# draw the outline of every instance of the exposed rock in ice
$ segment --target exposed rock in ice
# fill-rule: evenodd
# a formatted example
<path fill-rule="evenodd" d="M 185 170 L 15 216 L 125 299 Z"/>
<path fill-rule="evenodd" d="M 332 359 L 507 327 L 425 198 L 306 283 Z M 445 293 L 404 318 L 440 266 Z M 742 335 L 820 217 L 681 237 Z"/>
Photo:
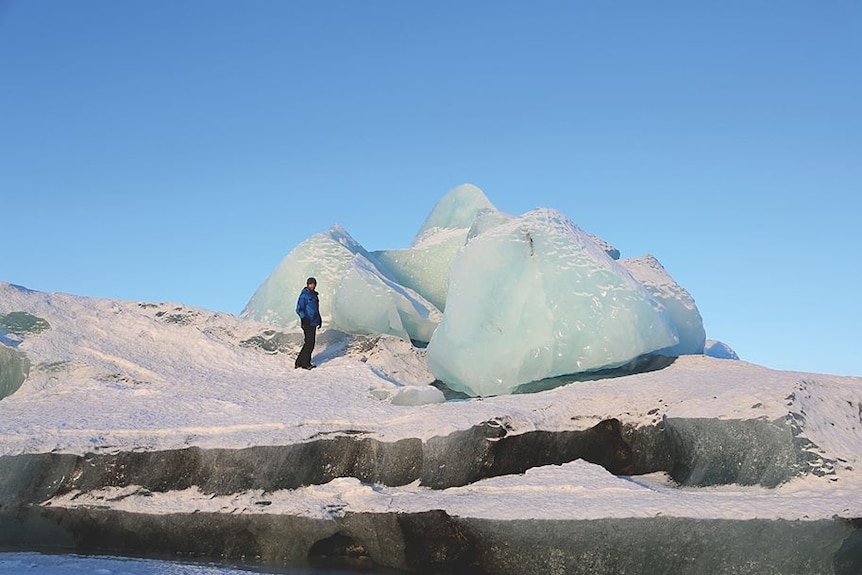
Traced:
<path fill-rule="evenodd" d="M 654 256 L 648 255 L 636 258 L 618 260 L 646 289 L 651 296 L 666 308 L 678 333 L 680 343 L 658 352 L 667 355 L 700 354 L 704 351 L 705 335 L 702 318 L 691 295 L 674 280 Z"/>
<path fill-rule="evenodd" d="M 0 344 L 0 400 L 14 393 L 19 389 L 27 377 L 30 369 L 30 363 L 25 354 Z"/>
<path fill-rule="evenodd" d="M 446 313 L 428 348 L 429 369 L 441 380 L 454 389 L 473 395 L 496 395 L 509 393 L 520 384 L 554 376 L 620 366 L 642 354 L 677 345 L 678 338 L 669 315 L 647 292 L 645 288 L 564 215 L 556 210 L 538 209 L 516 218 L 497 219 L 498 225 L 487 227 L 471 238 L 452 264 Z"/>
<path fill-rule="evenodd" d="M 720 341 L 709 339 L 707 339 L 705 343 L 704 352 L 705 355 L 721 359 L 726 359 L 739 360 L 739 357 L 735 351 L 728 345 Z"/>
<path fill-rule="evenodd" d="M 0 315 L 0 334 L 13 334 L 19 337 L 41 333 L 51 328 L 49 323 L 44 319 L 22 311 L 18 311 Z"/>

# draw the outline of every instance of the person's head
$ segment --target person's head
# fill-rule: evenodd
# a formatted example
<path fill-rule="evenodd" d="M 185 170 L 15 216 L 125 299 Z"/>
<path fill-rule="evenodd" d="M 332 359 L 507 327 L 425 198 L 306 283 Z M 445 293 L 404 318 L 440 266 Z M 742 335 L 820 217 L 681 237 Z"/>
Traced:
<path fill-rule="evenodd" d="M 315 289 L 317 284 L 317 280 L 313 277 L 310 277 L 307 279 L 306 286 L 313 290 Z"/>

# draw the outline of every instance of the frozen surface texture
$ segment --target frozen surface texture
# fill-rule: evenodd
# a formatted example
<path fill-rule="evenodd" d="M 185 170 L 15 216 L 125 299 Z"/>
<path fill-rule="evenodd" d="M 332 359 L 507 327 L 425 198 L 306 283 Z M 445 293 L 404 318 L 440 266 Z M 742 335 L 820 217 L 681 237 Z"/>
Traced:
<path fill-rule="evenodd" d="M 679 336 L 679 343 L 666 349 L 660 350 L 665 355 L 701 354 L 704 350 L 705 334 L 702 318 L 691 295 L 675 281 L 654 256 L 649 255 L 619 261 L 646 288 L 647 292 L 667 310 Z"/>
<path fill-rule="evenodd" d="M 635 279 L 588 236 L 559 211 L 540 208 L 517 218 L 504 219 L 473 236 L 452 265 L 446 314 L 428 347 L 428 365 L 434 374 L 452 388 L 474 395 L 489 396 L 509 393 L 521 384 L 554 376 L 620 366 L 645 353 L 677 345 L 678 339 L 670 317 Z"/>

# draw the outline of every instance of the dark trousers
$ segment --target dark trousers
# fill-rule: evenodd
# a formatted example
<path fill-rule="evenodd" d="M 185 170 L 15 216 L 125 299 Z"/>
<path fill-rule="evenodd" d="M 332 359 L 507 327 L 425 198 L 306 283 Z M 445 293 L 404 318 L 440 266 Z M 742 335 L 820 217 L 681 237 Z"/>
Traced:
<path fill-rule="evenodd" d="M 316 327 L 307 324 L 302 326 L 304 334 L 304 344 L 296 360 L 295 365 L 297 367 L 307 367 L 311 365 L 311 356 L 315 346 L 316 334 Z"/>

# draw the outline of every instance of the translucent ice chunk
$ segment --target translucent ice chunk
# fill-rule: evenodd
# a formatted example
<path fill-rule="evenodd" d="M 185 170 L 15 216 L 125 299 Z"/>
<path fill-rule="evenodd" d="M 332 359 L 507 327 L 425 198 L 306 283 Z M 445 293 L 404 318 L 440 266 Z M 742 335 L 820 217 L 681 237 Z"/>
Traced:
<path fill-rule="evenodd" d="M 419 230 L 413 243 L 414 248 L 427 241 L 428 237 L 437 234 L 440 230 L 455 229 L 466 230 L 470 228 L 478 212 L 485 209 L 496 210 L 494 206 L 479 188 L 471 184 L 464 184 L 449 191 L 435 206 Z"/>
<path fill-rule="evenodd" d="M 325 323 L 331 320 L 332 297 L 340 281 L 351 268 L 354 256 L 360 254 L 367 256 L 367 252 L 340 225 L 335 225 L 325 232 L 313 235 L 291 250 L 269 277 L 261 284 L 244 309 L 240 316 L 287 326 L 298 325 L 299 320 L 295 312 L 296 301 L 309 276 L 317 278 L 317 290 L 320 295 L 320 312 Z"/>
<path fill-rule="evenodd" d="M 701 315 L 690 293 L 676 282 L 654 256 L 647 255 L 642 257 L 619 260 L 619 263 L 629 270 L 633 277 L 641 283 L 652 297 L 666 308 L 679 335 L 679 343 L 669 348 L 658 351 L 665 355 L 701 354 L 704 352 L 705 332 Z"/>
<path fill-rule="evenodd" d="M 468 230 L 449 230 L 435 235 L 436 242 L 408 249 L 378 251 L 371 254 L 372 261 L 388 270 L 396 281 L 420 294 L 440 310 L 444 310 L 448 287 L 449 268 L 458 251 L 464 246 Z"/>
<path fill-rule="evenodd" d="M 444 310 L 448 288 L 449 269 L 457 253 L 464 245 L 470 229 L 479 214 L 498 211 L 479 188 L 469 184 L 464 184 L 449 191 L 436 205 L 423 224 L 409 249 L 376 251 L 372 253 L 371 259 L 380 266 L 386 268 L 395 280 L 422 295 L 440 310 Z"/>
<path fill-rule="evenodd" d="M 386 277 L 374 264 L 361 254 L 355 255 L 332 297 L 332 319 L 333 327 L 352 333 L 373 335 L 388 334 L 408 340 L 428 342 L 443 316 L 437 308 L 411 289 L 405 287 Z"/>
<path fill-rule="evenodd" d="M 645 353 L 676 345 L 679 339 L 668 314 L 633 277 L 586 234 L 559 211 L 540 208 L 516 218 L 496 218 L 497 225 L 489 225 L 470 239 L 451 265 L 446 312 L 428 347 L 427 362 L 433 374 L 452 388 L 473 395 L 496 395 L 510 393 L 517 385 L 549 377 L 619 366 Z"/>
<path fill-rule="evenodd" d="M 738 360 L 739 357 L 735 350 L 725 343 L 717 340 L 707 339 L 704 348 L 704 354 L 708 356 L 720 359 L 727 359 Z"/>
<path fill-rule="evenodd" d="M 429 385 L 425 386 L 410 386 L 401 388 L 391 399 L 390 403 L 394 405 L 413 406 L 441 403 L 445 402 L 444 394 L 438 389 L 432 386 Z"/>

